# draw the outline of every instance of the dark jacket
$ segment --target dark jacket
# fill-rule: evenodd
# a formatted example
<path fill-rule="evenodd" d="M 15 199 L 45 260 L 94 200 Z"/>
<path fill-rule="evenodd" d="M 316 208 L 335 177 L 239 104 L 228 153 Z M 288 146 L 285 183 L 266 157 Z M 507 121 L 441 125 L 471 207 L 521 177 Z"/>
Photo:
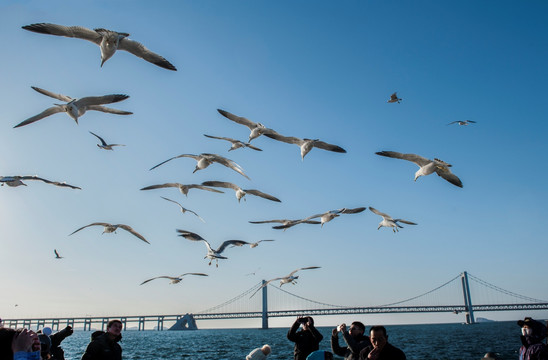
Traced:
<path fill-rule="evenodd" d="M 110 339 L 108 332 L 96 337 L 96 338 L 90 342 L 84 354 L 82 355 L 81 360 L 122 360 L 122 348 L 118 343 L 122 337 L 121 335 L 114 340 Z"/>
<path fill-rule="evenodd" d="M 71 327 L 67 326 L 66 328 L 50 336 L 51 342 L 50 354 L 52 355 L 52 360 L 65 360 L 64 354 L 64 350 L 60 346 L 61 342 L 68 336 L 72 335 L 73 331 Z"/>
<path fill-rule="evenodd" d="M 363 335 L 357 339 L 353 338 L 348 331 L 344 331 L 343 336 L 344 340 L 347 346 L 343 347 L 339 346 L 338 336 L 331 336 L 331 348 L 334 354 L 339 356 L 343 356 L 345 360 L 358 360 L 359 358 L 360 351 L 367 347 L 371 345 L 369 337 Z"/>
<path fill-rule="evenodd" d="M 406 360 L 406 357 L 403 351 L 393 346 L 389 343 L 386 343 L 381 352 L 378 360 Z M 367 360 L 369 352 L 370 352 L 374 349 L 372 345 L 363 349 L 360 353 L 359 360 Z"/>
<path fill-rule="evenodd" d="M 297 331 L 301 323 L 295 322 L 290 329 L 287 335 L 287 337 L 290 341 L 295 342 L 294 353 L 294 360 L 305 360 L 308 355 L 314 351 L 319 349 L 319 344 L 323 337 L 319 332 L 313 325 L 309 327 L 309 330 L 305 330 Z"/>
<path fill-rule="evenodd" d="M 528 336 L 521 336 L 521 340 L 522 344 L 519 351 L 519 360 L 548 360 L 548 346 L 541 341 L 547 336 L 547 330 L 545 326 L 539 322 L 534 320 L 531 322 L 532 328 L 532 334 Z"/>

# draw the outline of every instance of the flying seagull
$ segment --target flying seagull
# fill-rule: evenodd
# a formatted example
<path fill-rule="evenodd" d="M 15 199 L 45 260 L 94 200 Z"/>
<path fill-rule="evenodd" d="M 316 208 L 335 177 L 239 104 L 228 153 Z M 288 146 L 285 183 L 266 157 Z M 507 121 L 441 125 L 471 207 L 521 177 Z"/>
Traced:
<path fill-rule="evenodd" d="M 262 124 L 251 121 L 244 117 L 240 117 L 233 114 L 224 110 L 217 109 L 220 114 L 229 119 L 239 124 L 247 126 L 251 131 L 248 142 L 264 134 L 276 133 L 274 130 L 267 128 Z"/>
<path fill-rule="evenodd" d="M 128 39 L 131 34 L 113 31 L 101 28 L 98 28 L 93 30 L 78 26 L 66 26 L 47 23 L 37 23 L 21 27 L 30 31 L 45 34 L 76 38 L 87 40 L 92 42 L 99 46 L 101 51 L 101 68 L 106 61 L 112 57 L 117 50 L 123 50 L 131 53 L 149 62 L 166 69 L 175 71 L 177 70 L 171 63 L 161 56 L 151 51 L 139 42 Z"/>
<path fill-rule="evenodd" d="M 277 202 L 281 202 L 279 199 L 271 195 L 262 192 L 258 190 L 250 189 L 243 189 L 238 186 L 234 184 L 229 182 L 215 181 L 206 181 L 201 184 L 205 186 L 217 187 L 230 188 L 234 190 L 239 203 L 242 198 L 246 199 L 243 197 L 247 194 L 258 196 L 269 200 Z"/>
<path fill-rule="evenodd" d="M 301 151 L 301 157 L 303 161 L 305 156 L 315 147 L 321 149 L 341 153 L 346 153 L 346 150 L 339 146 L 330 144 L 319 140 L 320 139 L 302 139 L 295 137 L 289 137 L 276 133 L 268 133 L 264 136 L 283 142 L 291 144 L 295 144 L 299 146 Z"/>
<path fill-rule="evenodd" d="M 397 223 L 399 222 L 411 225 L 417 225 L 416 223 L 412 222 L 402 219 L 394 219 L 389 215 L 381 212 L 372 207 L 369 207 L 369 210 L 383 218 L 383 220 L 379 223 L 378 230 L 382 227 L 392 227 L 393 232 L 399 232 L 398 228 L 404 228 Z"/>
<path fill-rule="evenodd" d="M 55 249 L 54 248 L 55 259 L 62 259 L 63 257 L 59 255 L 58 251 Z"/>
<path fill-rule="evenodd" d="M 275 220 L 254 221 L 250 221 L 248 222 L 253 224 L 274 223 L 281 223 L 283 227 L 284 226 L 283 230 L 285 231 L 288 228 L 298 223 L 315 224 L 321 224 L 321 222 L 319 221 L 307 220 L 306 221 L 299 219 L 294 220 L 284 219 L 273 219 Z"/>
<path fill-rule="evenodd" d="M 198 189 L 205 190 L 218 193 L 225 193 L 223 192 L 215 189 L 200 185 L 196 184 L 190 184 L 170 183 L 164 183 L 166 184 L 161 184 L 148 186 L 141 189 L 139 190 L 149 190 L 163 188 L 174 187 L 179 189 L 181 193 L 187 196 L 190 189 Z"/>
<path fill-rule="evenodd" d="M 264 240 L 260 240 L 256 242 L 252 243 L 249 244 L 251 248 L 254 248 L 258 246 L 259 244 L 259 243 L 263 242 L 267 242 L 267 241 L 269 242 L 274 241 L 276 240 L 266 239 Z"/>
<path fill-rule="evenodd" d="M 354 214 L 363 212 L 367 207 L 359 207 L 357 208 L 349 209 L 345 208 L 334 210 L 328 211 L 323 213 L 310 216 L 301 220 L 283 225 L 273 226 L 273 229 L 286 229 L 293 226 L 303 223 L 307 223 L 308 221 L 316 218 L 320 218 L 320 223 L 322 227 L 326 223 L 343 214 Z"/>
<path fill-rule="evenodd" d="M 220 245 L 218 249 L 213 249 L 207 240 L 203 239 L 200 235 L 188 231 L 177 229 L 179 235 L 189 240 L 194 241 L 202 241 L 205 243 L 207 250 L 207 254 L 204 258 L 210 259 L 209 266 L 215 258 L 216 263 L 216 267 L 218 267 L 218 259 L 229 259 L 226 257 L 221 255 L 226 248 L 231 245 L 238 246 L 242 246 L 250 243 L 246 242 L 242 240 L 229 240 L 225 241 Z"/>
<path fill-rule="evenodd" d="M 199 155 L 187 154 L 183 154 L 173 157 L 158 164 L 149 169 L 152 170 L 162 165 L 171 160 L 183 157 L 192 158 L 196 160 L 197 164 L 193 172 L 194 173 L 199 170 L 206 169 L 211 163 L 216 162 L 230 168 L 239 173 L 248 179 L 250 179 L 243 171 L 240 165 L 229 159 L 223 157 L 219 155 L 215 154 L 203 153 Z"/>
<path fill-rule="evenodd" d="M 113 150 L 113 148 L 111 147 L 118 146 L 126 146 L 122 144 L 108 144 L 104 141 L 105 140 L 96 134 L 90 131 L 89 132 L 96 137 L 101 141 L 101 145 L 99 144 L 96 145 L 101 149 L 108 150 Z"/>
<path fill-rule="evenodd" d="M 175 277 L 167 276 L 158 276 L 144 281 L 139 285 L 142 285 L 153 280 L 161 278 L 166 278 L 170 280 L 170 284 L 176 284 L 182 281 L 184 276 L 189 275 L 204 276 L 208 276 L 207 274 L 201 273 L 186 273 Z"/>
<path fill-rule="evenodd" d="M 463 126 L 463 125 L 466 126 L 470 124 L 476 123 L 476 121 L 469 120 L 466 120 L 462 121 L 454 121 L 446 125 L 457 124 Z"/>
<path fill-rule="evenodd" d="M 400 98 L 399 99 L 396 92 L 394 92 L 390 97 L 390 99 L 386 102 L 389 103 L 399 103 L 403 100 Z"/>
<path fill-rule="evenodd" d="M 61 187 L 68 187 L 74 189 L 82 189 L 79 187 L 68 184 L 64 182 L 51 181 L 34 175 L 35 176 L 0 176 L 0 182 L 2 187 L 5 184 L 10 187 L 27 186 L 22 180 L 38 180 L 50 184 Z"/>
<path fill-rule="evenodd" d="M 138 233 L 131 227 L 127 225 L 121 224 L 113 224 L 100 222 L 96 222 L 82 227 L 69 234 L 69 236 L 85 228 L 96 225 L 103 226 L 104 228 L 103 234 L 106 233 L 116 233 L 117 228 L 121 228 L 129 232 L 138 238 L 147 243 L 150 244 L 142 235 Z"/>
<path fill-rule="evenodd" d="M 32 89 L 47 96 L 66 102 L 66 104 L 58 104 L 45 110 L 39 114 L 29 118 L 14 126 L 15 128 L 27 125 L 33 123 L 46 117 L 61 112 L 65 112 L 78 123 L 78 118 L 82 116 L 87 110 L 92 110 L 121 115 L 129 115 L 133 113 L 103 106 L 101 104 L 108 104 L 118 102 L 129 98 L 129 95 L 119 94 L 115 94 L 100 96 L 85 97 L 78 99 L 74 99 L 68 96 L 54 93 L 37 87 L 32 86 Z"/>
<path fill-rule="evenodd" d="M 195 212 L 182 206 L 179 202 L 172 200 L 168 198 L 162 197 L 165 200 L 172 202 L 176 204 L 180 207 L 182 213 L 188 212 L 193 214 L 197 217 L 203 222 L 205 223 L 205 219 L 204 221 L 203 218 L 202 218 Z"/>
<path fill-rule="evenodd" d="M 454 185 L 462 188 L 463 184 L 459 178 L 451 172 L 449 168 L 453 166 L 439 159 L 430 160 L 415 154 L 407 154 L 391 151 L 383 151 L 379 152 L 376 152 L 377 155 L 406 160 L 413 162 L 421 168 L 415 173 L 415 182 L 420 177 L 429 175 L 435 172 L 436 173 L 443 178 Z"/>
<path fill-rule="evenodd" d="M 242 142 L 242 141 L 226 137 L 220 137 L 204 134 L 205 137 L 216 139 L 228 141 L 232 143 L 231 148 L 227 151 L 237 150 L 235 149 L 244 148 L 249 148 L 257 151 L 261 151 L 263 150 L 254 146 L 249 143 Z"/>
<path fill-rule="evenodd" d="M 297 269 L 293 271 L 288 275 L 284 277 L 280 277 L 272 279 L 269 280 L 262 284 L 250 297 L 250 298 L 254 296 L 259 290 L 266 286 L 271 282 L 273 281 L 280 280 L 280 287 L 285 284 L 288 283 L 292 283 L 293 285 L 297 283 L 296 280 L 300 277 L 298 276 L 294 276 L 294 274 L 301 270 L 316 269 L 321 268 L 317 266 L 313 266 L 311 267 L 306 267 Z"/>

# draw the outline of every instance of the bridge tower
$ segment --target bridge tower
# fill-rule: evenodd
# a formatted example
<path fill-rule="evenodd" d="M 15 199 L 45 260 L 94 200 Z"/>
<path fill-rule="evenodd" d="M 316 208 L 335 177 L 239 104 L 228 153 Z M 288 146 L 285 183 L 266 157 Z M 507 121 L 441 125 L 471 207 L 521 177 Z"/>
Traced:
<path fill-rule="evenodd" d="M 474 324 L 475 322 L 474 316 L 473 313 L 473 306 L 472 306 L 470 290 L 469 285 L 467 273 L 465 270 L 461 275 L 461 280 L 463 292 L 465 310 L 466 324 Z"/>
<path fill-rule="evenodd" d="M 267 286 L 265 286 L 266 281 L 262 279 L 262 286 L 263 284 L 262 293 L 262 329 L 268 329 L 268 317 L 267 290 Z"/>

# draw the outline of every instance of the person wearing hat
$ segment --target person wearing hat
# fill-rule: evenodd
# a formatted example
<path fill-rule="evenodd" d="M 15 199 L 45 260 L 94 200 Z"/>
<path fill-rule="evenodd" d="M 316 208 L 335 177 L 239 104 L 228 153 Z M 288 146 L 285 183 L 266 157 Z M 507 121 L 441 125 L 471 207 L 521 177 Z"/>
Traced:
<path fill-rule="evenodd" d="M 547 336 L 547 329 L 545 325 L 540 322 L 535 320 L 530 317 L 526 317 L 524 320 L 520 320 L 516 323 L 521 327 L 521 339 L 522 345 L 519 350 L 519 360 L 548 360 L 548 347 L 541 341 Z"/>

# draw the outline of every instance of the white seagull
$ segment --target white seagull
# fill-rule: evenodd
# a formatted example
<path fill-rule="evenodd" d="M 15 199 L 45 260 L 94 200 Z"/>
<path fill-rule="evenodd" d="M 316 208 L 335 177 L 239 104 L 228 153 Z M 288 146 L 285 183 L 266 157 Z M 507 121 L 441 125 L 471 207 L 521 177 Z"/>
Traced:
<path fill-rule="evenodd" d="M 113 148 L 111 147 L 118 146 L 126 146 L 122 144 L 108 144 L 104 141 L 105 140 L 96 134 L 90 131 L 89 131 L 91 134 L 98 138 L 101 142 L 101 144 L 97 144 L 97 145 L 100 149 L 109 150 L 113 150 Z"/>
<path fill-rule="evenodd" d="M 104 227 L 103 234 L 106 233 L 116 233 L 117 228 L 121 228 L 129 232 L 141 240 L 149 244 L 150 244 L 142 235 L 137 232 L 131 227 L 127 225 L 123 224 L 113 224 L 101 222 L 96 222 L 82 227 L 69 234 L 69 236 L 85 228 L 98 225 Z"/>
<path fill-rule="evenodd" d="M 315 147 L 321 149 L 341 153 L 346 153 L 346 150 L 339 146 L 331 144 L 321 141 L 318 139 L 302 139 L 295 137 L 290 137 L 284 136 L 278 133 L 274 132 L 275 133 L 266 133 L 265 136 L 283 142 L 291 144 L 295 144 L 300 147 L 301 155 L 302 160 L 304 161 L 304 157 Z"/>
<path fill-rule="evenodd" d="M 264 134 L 276 133 L 274 130 L 267 128 L 262 124 L 251 121 L 244 117 L 240 117 L 233 114 L 224 110 L 217 109 L 220 114 L 229 119 L 239 124 L 247 126 L 251 131 L 248 142 Z"/>
<path fill-rule="evenodd" d="M 39 114 L 29 118 L 14 126 L 15 128 L 27 125 L 42 119 L 48 116 L 61 112 L 65 112 L 78 123 L 78 118 L 82 116 L 87 110 L 92 110 L 121 115 L 129 115 L 133 113 L 103 106 L 101 104 L 108 104 L 118 102 L 129 98 L 129 96 L 124 94 L 115 94 L 100 96 L 85 97 L 78 99 L 74 99 L 68 96 L 54 93 L 43 89 L 32 86 L 32 89 L 40 93 L 53 98 L 66 102 L 66 104 L 58 104 L 45 110 Z"/>
<path fill-rule="evenodd" d="M 462 126 L 466 126 L 470 124 L 476 123 L 476 121 L 469 120 L 466 120 L 462 121 L 454 121 L 446 125 L 457 124 Z"/>
<path fill-rule="evenodd" d="M 240 165 L 229 159 L 223 157 L 219 155 L 214 154 L 203 153 L 199 155 L 187 154 L 183 154 L 173 157 L 158 164 L 149 169 L 152 170 L 162 165 L 171 160 L 183 157 L 192 158 L 196 160 L 197 164 L 193 172 L 204 169 L 214 162 L 216 162 L 232 169 L 248 179 L 250 179 L 243 171 Z"/>
<path fill-rule="evenodd" d="M 188 212 L 193 214 L 197 217 L 203 222 L 205 223 L 205 220 L 202 218 L 195 212 L 182 206 L 179 202 L 169 199 L 170 198 L 160 197 L 163 198 L 165 200 L 172 202 L 176 204 L 180 207 L 182 213 Z"/>
<path fill-rule="evenodd" d="M 45 34 L 76 38 L 87 40 L 92 42 L 99 46 L 101 51 L 101 68 L 106 61 L 112 57 L 117 50 L 123 50 L 131 53 L 149 62 L 166 69 L 175 71 L 177 70 L 171 63 L 161 56 L 151 51 L 139 42 L 128 39 L 131 34 L 118 32 L 100 28 L 92 30 L 84 27 L 76 26 L 66 26 L 48 23 L 37 23 L 21 27 L 30 31 Z"/>
<path fill-rule="evenodd" d="M 243 189 L 238 186 L 234 184 L 229 182 L 215 181 L 206 181 L 201 184 L 205 186 L 217 187 L 230 188 L 234 190 L 239 203 L 243 197 L 246 202 L 245 195 L 248 194 L 258 196 L 269 200 L 277 202 L 281 202 L 279 199 L 271 195 L 262 192 L 258 190 L 250 189 Z"/>
<path fill-rule="evenodd" d="M 27 186 L 22 180 L 38 180 L 50 184 L 61 187 L 68 187 L 74 189 L 82 189 L 79 187 L 75 186 L 65 183 L 67 182 L 63 182 L 51 181 L 34 175 L 32 176 L 0 176 L 0 185 L 2 186 L 5 184 L 10 187 Z"/>
<path fill-rule="evenodd" d="M 205 137 L 216 139 L 223 140 L 231 142 L 231 148 L 227 151 L 237 150 L 235 149 L 244 148 L 249 148 L 257 151 L 261 151 L 263 150 L 254 146 L 249 143 L 242 142 L 242 141 L 226 137 L 220 137 L 204 134 Z"/>
<path fill-rule="evenodd" d="M 63 257 L 59 255 L 58 251 L 55 249 L 54 248 L 55 259 L 62 259 Z"/>
<path fill-rule="evenodd" d="M 218 267 L 218 259 L 229 259 L 226 257 L 221 255 L 225 249 L 231 245 L 238 246 L 242 246 L 250 243 L 246 242 L 242 240 L 229 240 L 225 241 L 220 245 L 218 249 L 213 249 L 207 240 L 203 239 L 200 235 L 184 230 L 176 229 L 179 235 L 189 240 L 194 241 L 202 241 L 205 243 L 207 250 L 207 254 L 204 258 L 210 259 L 209 266 L 215 258 L 216 263 L 216 267 Z"/>
<path fill-rule="evenodd" d="M 139 190 L 148 190 L 171 187 L 178 188 L 180 192 L 186 196 L 188 196 L 188 193 L 190 189 L 198 189 L 205 190 L 218 193 L 224 193 L 224 192 L 204 186 L 196 184 L 190 184 L 170 183 L 166 183 L 164 184 L 160 184 L 148 186 L 141 189 Z"/>
<path fill-rule="evenodd" d="M 392 227 L 393 232 L 399 232 L 398 228 L 404 228 L 397 223 L 399 222 L 411 225 L 417 225 L 416 223 L 412 222 L 402 219 L 394 219 L 389 215 L 381 212 L 372 207 L 369 207 L 369 210 L 383 218 L 383 220 L 379 223 L 378 230 L 382 227 Z"/>
<path fill-rule="evenodd" d="M 400 98 L 399 99 L 396 92 L 394 92 L 390 97 L 390 99 L 386 102 L 389 103 L 399 103 L 403 100 Z"/>
<path fill-rule="evenodd" d="M 144 281 L 139 285 L 142 285 L 153 280 L 161 278 L 165 278 L 170 280 L 170 284 L 176 284 L 182 281 L 184 276 L 189 275 L 204 276 L 208 276 L 207 274 L 201 273 L 185 273 L 178 276 L 173 277 L 171 276 L 158 276 Z"/>
<path fill-rule="evenodd" d="M 250 298 L 254 296 L 259 290 L 266 286 L 271 282 L 273 281 L 280 280 L 280 287 L 285 284 L 288 283 L 292 283 L 294 286 L 297 282 L 296 281 L 299 277 L 300 276 L 295 276 L 294 274 L 301 270 L 316 269 L 321 268 L 317 266 L 313 266 L 311 267 L 306 267 L 297 269 L 291 272 L 289 275 L 282 277 L 271 279 L 262 284 L 250 297 Z"/>
<path fill-rule="evenodd" d="M 362 212 L 367 208 L 365 207 L 359 207 L 357 208 L 349 209 L 345 208 L 334 210 L 328 211 L 323 213 L 310 216 L 301 220 L 287 224 L 278 226 L 273 226 L 273 229 L 286 229 L 293 226 L 303 223 L 307 223 L 308 221 L 316 218 L 320 218 L 320 223 L 322 227 L 326 223 L 343 214 L 354 214 Z"/>
<path fill-rule="evenodd" d="M 415 154 L 407 154 L 391 151 L 375 152 L 378 155 L 410 161 L 419 166 L 419 170 L 415 174 L 415 182 L 420 177 L 429 175 L 435 172 L 436 173 L 443 178 L 454 185 L 462 188 L 463 184 L 459 178 L 451 172 L 450 168 L 452 165 L 438 159 L 431 160 Z"/>

